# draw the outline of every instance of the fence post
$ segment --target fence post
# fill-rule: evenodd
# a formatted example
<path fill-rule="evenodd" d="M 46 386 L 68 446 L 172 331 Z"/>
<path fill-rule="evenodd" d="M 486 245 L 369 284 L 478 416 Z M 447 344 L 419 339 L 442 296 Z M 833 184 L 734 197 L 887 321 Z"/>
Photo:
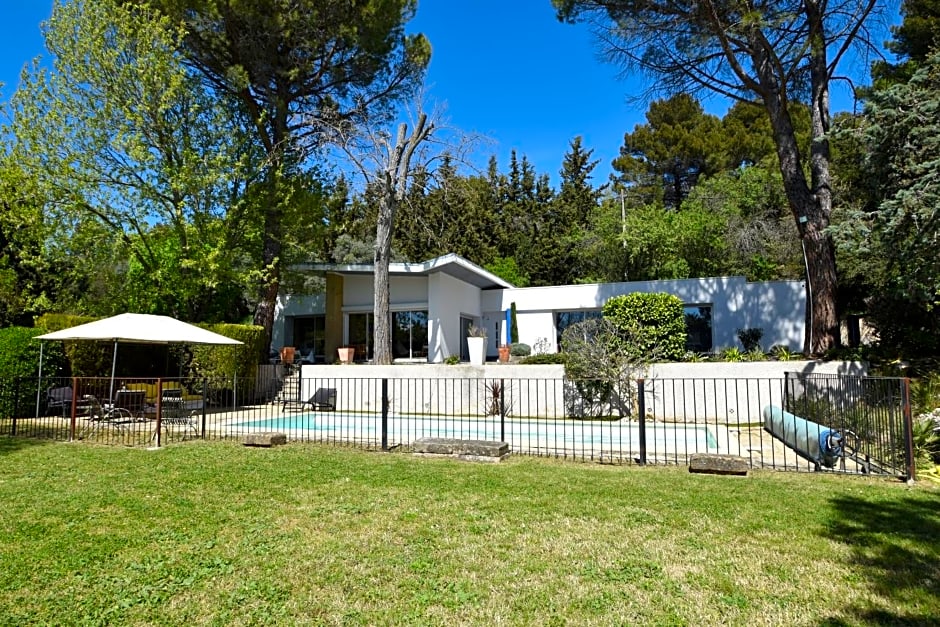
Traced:
<path fill-rule="evenodd" d="M 902 408 L 904 423 L 905 458 L 907 470 L 907 479 L 911 481 L 916 480 L 916 466 L 914 454 L 913 429 L 913 419 L 910 398 L 910 378 L 902 378 L 901 382 Z"/>
<path fill-rule="evenodd" d="M 70 406 L 70 420 L 69 441 L 73 441 L 75 439 L 75 435 L 77 423 L 77 410 L 78 388 L 78 377 L 72 377 L 72 400 Z"/>
<path fill-rule="evenodd" d="M 506 391 L 504 379 L 500 379 L 500 388 L 501 392 L 500 397 L 500 441 L 505 442 L 505 399 Z"/>
<path fill-rule="evenodd" d="M 208 381 L 206 377 L 203 377 L 202 386 L 202 397 L 200 438 L 205 440 L 206 428 L 206 412 L 208 392 L 207 391 Z"/>
<path fill-rule="evenodd" d="M 647 461 L 646 424 L 645 389 L 645 378 L 637 378 L 638 402 L 638 408 L 639 440 L 640 454 L 638 463 L 641 465 L 646 465 Z"/>
<path fill-rule="evenodd" d="M 388 396 L 388 379 L 383 377 L 381 389 L 382 395 L 381 404 L 382 408 L 381 425 L 381 447 L 383 451 L 388 451 L 388 409 L 389 405 Z"/>
<path fill-rule="evenodd" d="M 17 435 L 17 422 L 19 411 L 20 378 L 16 377 L 14 380 L 14 395 L 12 425 L 11 433 L 13 436 Z"/>
<path fill-rule="evenodd" d="M 156 447 L 160 448 L 162 444 L 162 433 L 162 410 L 163 388 L 163 382 L 162 378 L 158 378 L 156 382 L 156 419 L 155 432 L 154 436 L 156 440 Z"/>

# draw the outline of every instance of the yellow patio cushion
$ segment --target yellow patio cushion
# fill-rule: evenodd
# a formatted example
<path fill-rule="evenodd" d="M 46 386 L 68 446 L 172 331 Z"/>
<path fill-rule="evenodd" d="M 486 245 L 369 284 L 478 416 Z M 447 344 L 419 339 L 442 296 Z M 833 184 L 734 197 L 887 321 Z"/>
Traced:
<path fill-rule="evenodd" d="M 157 383 L 138 383 L 126 384 L 125 389 L 137 391 L 143 390 L 145 394 L 146 403 L 155 404 L 157 395 Z M 164 393 L 168 390 L 182 390 L 182 399 L 185 401 L 194 401 L 203 399 L 201 395 L 188 393 L 186 389 L 178 382 L 174 381 L 165 381 L 162 386 Z"/>

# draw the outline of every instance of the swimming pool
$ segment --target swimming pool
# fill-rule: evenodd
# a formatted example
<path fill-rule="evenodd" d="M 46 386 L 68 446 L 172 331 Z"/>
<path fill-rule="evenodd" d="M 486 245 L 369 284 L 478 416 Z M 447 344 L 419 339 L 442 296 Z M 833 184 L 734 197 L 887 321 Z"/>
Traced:
<path fill-rule="evenodd" d="M 485 440 L 505 440 L 516 450 L 531 448 L 560 450 L 577 449 L 624 451 L 638 451 L 640 447 L 640 425 L 632 420 L 591 421 L 540 419 L 507 419 L 503 428 L 498 417 L 467 417 L 453 418 L 436 416 L 395 415 L 388 417 L 386 439 L 391 443 L 407 445 L 423 437 L 440 437 Z M 243 421 L 229 425 L 247 431 L 280 431 L 301 439 L 325 438 L 351 441 L 376 440 L 381 437 L 381 416 L 377 414 L 338 412 L 295 413 L 266 419 Z M 689 454 L 697 452 L 720 452 L 718 431 L 728 432 L 715 426 L 675 423 L 647 422 L 645 426 L 646 446 L 649 451 L 666 454 Z"/>

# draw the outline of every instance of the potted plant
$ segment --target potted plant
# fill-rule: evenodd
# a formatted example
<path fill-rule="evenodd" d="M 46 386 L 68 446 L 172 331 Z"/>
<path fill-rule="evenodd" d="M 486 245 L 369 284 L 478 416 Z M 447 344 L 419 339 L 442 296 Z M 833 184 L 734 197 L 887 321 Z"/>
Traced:
<path fill-rule="evenodd" d="M 352 363 L 355 353 L 355 348 L 348 346 L 337 348 L 338 358 L 342 364 L 348 364 Z"/>
<path fill-rule="evenodd" d="M 485 328 L 471 325 L 468 330 L 468 338 L 467 338 L 470 363 L 472 365 L 482 366 L 485 360 L 487 335 Z"/>

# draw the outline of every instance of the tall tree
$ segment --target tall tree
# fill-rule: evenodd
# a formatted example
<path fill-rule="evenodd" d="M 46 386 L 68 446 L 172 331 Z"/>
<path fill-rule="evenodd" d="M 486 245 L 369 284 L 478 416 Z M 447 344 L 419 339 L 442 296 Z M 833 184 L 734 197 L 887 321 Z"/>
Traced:
<path fill-rule="evenodd" d="M 190 0 L 156 0 L 152 3 L 186 24 L 186 57 L 216 91 L 238 101 L 251 119 L 254 140 L 267 157 L 262 180 L 266 189 L 262 208 L 261 264 L 255 322 L 265 328 L 269 339 L 285 261 L 285 220 L 292 206 L 284 200 L 293 179 L 301 172 L 311 153 L 321 147 L 326 130 L 340 121 L 355 125 L 388 112 L 390 105 L 413 90 L 422 77 L 430 56 L 430 45 L 422 35 L 405 35 L 404 24 L 414 15 L 416 0 Z"/>
<path fill-rule="evenodd" d="M 658 2 L 654 0 L 552 0 L 560 19 L 567 21 L 589 20 L 596 28 L 609 57 L 630 69 L 644 70 L 657 78 L 659 87 L 670 92 L 705 90 L 737 100 L 759 99 L 769 118 L 789 205 L 804 247 L 808 269 L 805 350 L 816 355 L 840 344 L 836 296 L 838 287 L 834 248 L 827 231 L 832 210 L 831 179 L 829 164 L 830 84 L 844 55 L 854 44 L 871 45 L 871 37 L 866 25 L 878 5 L 877 0 L 823 0 L 743 1 Z M 808 154 L 800 150 L 793 120 L 792 105 L 805 95 L 809 102 L 812 140 Z"/>
<path fill-rule="evenodd" d="M 634 131 L 625 135 L 619 156 L 613 162 L 613 168 L 620 173 L 620 183 L 634 184 L 641 189 L 649 189 L 647 203 L 660 197 L 667 208 L 678 208 L 700 176 L 715 173 L 721 165 L 721 124 L 717 117 L 705 113 L 698 101 L 688 94 L 680 93 L 668 99 L 655 101 L 649 107 L 646 124 L 636 125 Z"/>
<path fill-rule="evenodd" d="M 183 32 L 169 20 L 148 9 L 133 9 L 118 0 L 78 0 L 56 5 L 52 17 L 43 27 L 47 48 L 53 55 L 51 71 L 37 64 L 26 74 L 12 101 L 9 154 L 33 180 L 49 219 L 58 219 L 63 228 L 55 234 L 59 240 L 92 229 L 88 219 L 104 225 L 106 238 L 97 246 L 119 248 L 139 267 L 148 287 L 142 295 L 175 294 L 164 306 L 143 306 L 144 310 L 193 318 L 205 302 L 219 296 L 215 287 L 231 280 L 238 249 L 228 237 L 239 237 L 244 224 L 228 230 L 227 210 L 248 183 L 243 166 L 250 164 L 254 155 L 241 144 L 241 118 L 221 100 L 210 97 L 187 72 L 177 51 Z M 115 285 L 114 294 L 129 286 Z"/>
<path fill-rule="evenodd" d="M 898 62 L 879 61 L 872 66 L 872 75 L 876 88 L 910 80 L 920 66 L 940 44 L 940 0 L 904 0 L 901 4 L 902 24 L 892 27 L 893 39 L 886 42 L 886 48 L 897 57 Z"/>
<path fill-rule="evenodd" d="M 940 50 L 923 62 L 910 81 L 875 91 L 869 96 L 864 119 L 848 131 L 858 135 L 863 141 L 865 159 L 863 163 L 865 177 L 878 183 L 872 211 L 863 207 L 838 225 L 837 236 L 842 246 L 857 258 L 856 269 L 870 286 L 869 295 L 870 312 L 883 340 L 908 355 L 936 355 L 940 347 L 940 257 L 937 253 L 940 245 L 940 118 Z"/>

